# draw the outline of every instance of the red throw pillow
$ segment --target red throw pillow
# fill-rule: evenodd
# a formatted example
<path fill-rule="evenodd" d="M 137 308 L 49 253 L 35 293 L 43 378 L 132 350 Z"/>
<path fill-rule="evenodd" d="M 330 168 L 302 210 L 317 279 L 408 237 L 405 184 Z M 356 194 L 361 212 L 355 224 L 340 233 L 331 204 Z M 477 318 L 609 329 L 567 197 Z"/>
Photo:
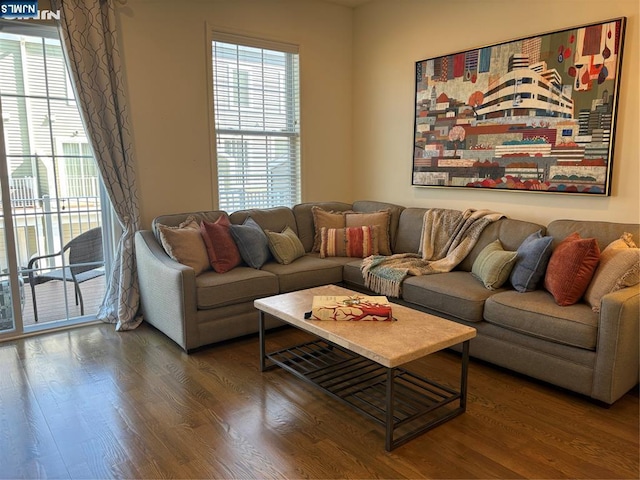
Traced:
<path fill-rule="evenodd" d="M 202 234 L 211 266 L 217 273 L 224 273 L 232 269 L 240 264 L 242 260 L 238 249 L 230 233 L 230 222 L 227 216 L 223 215 L 213 222 L 202 221 L 200 226 Z"/>
<path fill-rule="evenodd" d="M 558 305 L 565 306 L 575 304 L 584 294 L 593 276 L 599 261 L 600 251 L 595 238 L 582 239 L 578 233 L 573 233 L 564 239 L 554 250 L 549 261 L 545 277 L 544 286 L 553 296 Z"/>

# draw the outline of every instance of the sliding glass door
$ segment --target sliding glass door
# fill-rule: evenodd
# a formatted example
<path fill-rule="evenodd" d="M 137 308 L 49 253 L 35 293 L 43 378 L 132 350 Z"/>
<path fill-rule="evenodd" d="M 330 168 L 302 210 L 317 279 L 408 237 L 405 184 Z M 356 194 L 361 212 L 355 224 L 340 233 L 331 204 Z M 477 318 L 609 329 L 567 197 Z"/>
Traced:
<path fill-rule="evenodd" d="M 31 22 L 1 21 L 0 26 L 0 108 L 2 113 L 1 132 L 3 147 L 0 151 L 0 187 L 2 191 L 0 234 L 0 336 L 93 319 L 105 292 L 105 264 L 111 256 L 104 251 L 111 244 L 102 240 L 110 237 L 106 215 L 108 204 L 78 109 L 56 29 Z"/>

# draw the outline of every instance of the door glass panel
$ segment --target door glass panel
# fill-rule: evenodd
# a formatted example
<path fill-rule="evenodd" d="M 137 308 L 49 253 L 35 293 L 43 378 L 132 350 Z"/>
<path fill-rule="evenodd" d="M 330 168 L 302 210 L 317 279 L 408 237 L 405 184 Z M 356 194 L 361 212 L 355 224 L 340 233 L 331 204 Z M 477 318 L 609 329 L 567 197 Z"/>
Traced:
<path fill-rule="evenodd" d="M 3 312 L 4 281 L 14 289 L 7 288 L 10 307 L 10 295 L 20 293 L 21 324 L 26 332 L 34 325 L 52 324 L 94 318 L 105 292 L 105 272 L 102 228 L 103 208 L 106 204 L 97 168 L 72 91 L 59 40 L 29 35 L 27 27 L 24 34 L 0 32 L 0 103 L 2 107 L 2 133 L 6 146 L 6 172 L 1 180 L 10 193 L 10 205 L 4 205 L 0 254 L 0 283 L 0 331 L 16 317 Z M 5 222 L 11 218 L 12 242 L 6 242 Z M 15 260 L 15 272 L 10 272 L 7 259 Z"/>

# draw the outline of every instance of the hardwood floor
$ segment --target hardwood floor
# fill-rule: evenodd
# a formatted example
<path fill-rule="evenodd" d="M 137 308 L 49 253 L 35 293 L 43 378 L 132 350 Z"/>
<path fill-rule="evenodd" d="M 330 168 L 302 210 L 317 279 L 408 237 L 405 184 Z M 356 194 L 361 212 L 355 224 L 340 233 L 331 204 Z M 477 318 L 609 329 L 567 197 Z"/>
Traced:
<path fill-rule="evenodd" d="M 0 344 L 0 478 L 606 478 L 639 478 L 639 399 L 637 389 L 606 409 L 584 398 L 472 360 L 469 373 L 468 412 L 390 452 L 384 450 L 384 429 L 280 369 L 259 373 L 257 336 L 231 341 L 187 355 L 154 328 L 144 324 L 133 332 L 115 333 L 113 325 L 94 325 Z M 412 363 L 411 368 L 444 383 L 457 383 L 460 356 L 451 352 L 442 352 Z M 293 329 L 281 329 L 268 335 L 269 346 L 288 345 L 307 337 Z"/>

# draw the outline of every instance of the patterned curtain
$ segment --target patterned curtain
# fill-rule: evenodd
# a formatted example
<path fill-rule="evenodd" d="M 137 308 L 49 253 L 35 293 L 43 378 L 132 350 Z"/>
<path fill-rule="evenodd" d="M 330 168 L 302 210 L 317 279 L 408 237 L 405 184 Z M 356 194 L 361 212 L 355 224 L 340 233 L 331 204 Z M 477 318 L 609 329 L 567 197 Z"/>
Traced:
<path fill-rule="evenodd" d="M 100 320 L 110 323 L 116 323 L 116 331 L 135 329 L 142 320 L 137 314 L 140 301 L 134 251 L 133 237 L 139 226 L 139 213 L 128 109 L 124 92 L 122 66 L 118 45 L 113 0 L 52 0 L 52 9 L 61 11 L 59 28 L 70 73 L 74 83 L 78 103 L 99 169 L 123 232 L 118 244 L 116 254 L 108 280 L 107 292 L 97 314 Z"/>

